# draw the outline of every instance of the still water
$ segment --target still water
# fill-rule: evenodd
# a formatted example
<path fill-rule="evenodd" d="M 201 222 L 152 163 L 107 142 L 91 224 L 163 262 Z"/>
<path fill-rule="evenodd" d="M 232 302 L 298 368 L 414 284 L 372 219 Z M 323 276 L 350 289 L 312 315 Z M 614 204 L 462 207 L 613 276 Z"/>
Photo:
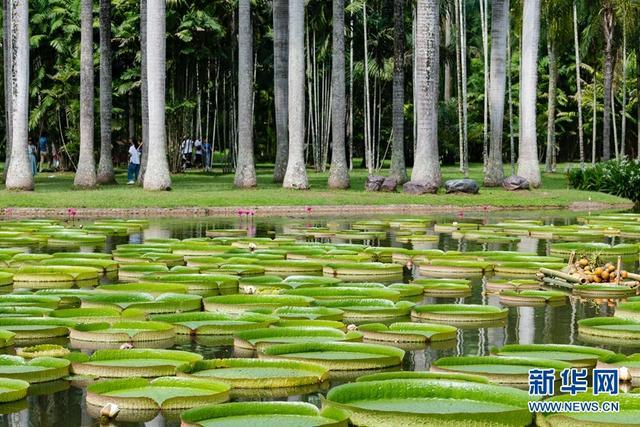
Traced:
<path fill-rule="evenodd" d="M 513 343 L 526 344 L 534 343 L 587 344 L 580 341 L 577 334 L 577 321 L 583 318 L 612 315 L 613 307 L 606 302 L 598 303 L 571 298 L 568 304 L 558 307 L 510 307 L 506 326 L 477 329 L 460 329 L 456 341 L 441 348 L 426 347 L 407 351 L 402 369 L 421 371 L 428 370 L 432 361 L 444 356 L 463 355 L 488 355 L 491 348 Z M 290 225 L 323 226 L 328 222 L 335 223 L 346 229 L 353 222 L 363 218 L 259 218 L 240 217 L 236 218 L 206 218 L 153 220 L 148 228 L 141 233 L 121 238 L 109 238 L 105 246 L 96 250 L 109 252 L 120 243 L 141 243 L 150 238 L 178 238 L 203 237 L 208 228 L 246 228 L 249 236 L 264 237 L 283 234 Z M 85 410 L 83 389 L 70 385 L 64 380 L 35 391 L 39 395 L 29 395 L 26 407 L 0 407 L 0 426 L 25 427 L 58 427 L 93 426 L 99 423 Z M 433 249 L 470 251 L 481 250 L 509 250 L 523 252 L 535 252 L 541 255 L 548 255 L 549 241 L 524 237 L 518 243 L 496 244 L 483 244 L 453 239 L 450 234 L 441 234 L 437 243 L 420 244 L 417 249 Z M 570 214 L 541 212 L 513 213 L 479 214 L 475 216 L 445 215 L 432 218 L 437 222 L 470 221 L 488 224 L 511 218 L 544 220 L 546 224 L 565 225 L 576 223 L 576 218 Z M 487 277 L 473 279 L 473 293 L 470 297 L 455 299 L 425 297 L 416 303 L 457 303 L 499 305 L 497 296 L 485 295 L 482 288 Z M 202 354 L 205 358 L 236 357 L 232 346 L 209 345 L 201 341 L 182 341 L 173 348 Z M 117 423 L 118 426 L 178 426 L 180 421 L 159 416 L 151 421 L 143 423 Z M 412 249 L 412 245 L 396 243 L 393 235 L 388 234 L 386 238 L 366 243 L 372 245 L 405 247 Z M 287 400 L 304 401 L 319 404 L 321 392 L 289 397 L 275 400 Z M 639 352 L 640 348 L 600 346 L 611 350 L 627 354 Z M 420 276 L 415 270 L 405 274 L 405 282 Z M 636 271 L 638 266 L 626 265 L 629 270 Z M 604 238 L 603 242 L 611 243 L 610 238 Z M 408 318 L 393 321 L 408 321 Z"/>

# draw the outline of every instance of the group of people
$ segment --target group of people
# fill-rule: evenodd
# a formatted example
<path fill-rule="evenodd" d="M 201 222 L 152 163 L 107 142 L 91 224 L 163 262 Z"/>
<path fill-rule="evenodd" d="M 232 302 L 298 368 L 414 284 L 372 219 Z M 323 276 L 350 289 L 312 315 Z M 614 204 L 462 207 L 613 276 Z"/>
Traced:
<path fill-rule="evenodd" d="M 185 136 L 182 141 L 180 146 L 181 162 L 181 170 L 184 171 L 190 167 L 202 168 L 206 173 L 212 168 L 212 146 L 206 139 L 202 140 L 198 138 L 193 139 L 189 136 Z"/>
<path fill-rule="evenodd" d="M 38 147 L 29 137 L 27 151 L 31 171 L 34 176 L 39 172 L 42 172 L 45 168 L 45 163 L 48 163 L 48 170 L 58 170 L 60 163 L 60 158 L 58 153 L 54 144 L 50 144 L 47 133 L 43 131 L 38 140 Z"/>

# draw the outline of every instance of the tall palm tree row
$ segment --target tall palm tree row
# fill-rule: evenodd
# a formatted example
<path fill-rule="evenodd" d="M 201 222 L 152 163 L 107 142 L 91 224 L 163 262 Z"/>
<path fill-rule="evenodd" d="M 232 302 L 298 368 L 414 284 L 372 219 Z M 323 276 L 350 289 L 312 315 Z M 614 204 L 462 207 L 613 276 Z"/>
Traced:
<path fill-rule="evenodd" d="M 288 45 L 289 41 L 288 26 L 288 0 L 273 0 L 273 35 L 274 45 L 273 49 L 274 55 L 274 90 L 275 112 L 276 140 L 276 155 L 274 168 L 273 181 L 277 183 L 282 183 L 286 172 L 288 156 L 288 146 L 289 142 L 288 135 Z"/>
<path fill-rule="evenodd" d="M 74 181 L 74 186 L 82 188 L 92 188 L 96 186 L 97 181 L 94 154 L 94 74 L 93 51 L 93 9 L 92 0 L 80 0 L 81 33 L 80 56 L 80 153 Z"/>
<path fill-rule="evenodd" d="M 345 51 L 344 34 L 345 30 L 344 15 L 345 11 L 344 0 L 333 0 L 332 4 L 333 8 L 332 59 L 331 109 L 332 127 L 332 147 L 331 166 L 328 181 L 329 188 L 338 189 L 345 189 L 349 187 L 350 183 L 346 153 L 346 98 L 345 75 Z"/>
<path fill-rule="evenodd" d="M 414 51 L 416 65 L 415 82 L 417 93 L 416 105 L 417 109 L 417 136 L 414 165 L 412 172 L 411 180 L 435 187 L 439 186 L 441 182 L 440 163 L 438 148 L 438 109 L 439 75 L 439 9 L 438 0 L 418 0 L 416 6 L 416 37 Z"/>
<path fill-rule="evenodd" d="M 238 78 L 238 153 L 234 185 L 240 188 L 248 188 L 255 187 L 257 183 L 254 162 L 253 133 L 253 115 L 252 111 L 253 93 L 253 40 L 251 20 L 250 0 L 238 0 L 239 33 Z"/>
<path fill-rule="evenodd" d="M 11 135 L 11 160 L 8 167 L 5 183 L 6 188 L 10 190 L 34 190 L 34 181 L 28 153 L 28 140 L 29 64 L 29 7 L 28 0 L 10 0 L 9 13 L 12 31 L 10 48 L 11 66 L 10 84 L 11 110 L 10 117 L 12 118 Z"/>
<path fill-rule="evenodd" d="M 283 188 L 298 189 L 308 189 L 309 185 L 306 170 L 306 165 L 304 155 L 305 123 L 305 79 L 304 36 L 305 0 L 289 0 L 289 45 L 288 68 L 288 97 L 289 143 L 289 149 L 287 167 L 283 183 Z"/>
<path fill-rule="evenodd" d="M 168 190 L 172 187 L 167 155 L 165 116 L 166 42 L 166 0 L 147 0 L 147 12 L 146 16 L 147 28 L 146 40 L 147 44 L 147 72 L 148 90 L 149 124 L 148 159 L 143 180 L 143 189 L 148 190 Z"/>
<path fill-rule="evenodd" d="M 404 5 L 405 0 L 394 0 L 394 62 L 392 98 L 392 116 L 393 138 L 390 170 L 389 177 L 394 179 L 401 184 L 405 182 L 407 178 L 404 149 L 404 104 L 405 100 L 404 57 L 405 54 Z M 447 96 L 447 91 L 445 88 L 445 99 Z M 445 77 L 445 82 L 449 80 Z"/>
<path fill-rule="evenodd" d="M 518 174 L 526 179 L 532 187 L 539 187 L 541 182 L 540 169 L 537 148 L 536 111 L 537 91 L 537 78 L 538 48 L 540 32 L 540 0 L 523 0 L 523 25 L 521 47 L 520 72 L 520 126 L 519 145 Z"/>

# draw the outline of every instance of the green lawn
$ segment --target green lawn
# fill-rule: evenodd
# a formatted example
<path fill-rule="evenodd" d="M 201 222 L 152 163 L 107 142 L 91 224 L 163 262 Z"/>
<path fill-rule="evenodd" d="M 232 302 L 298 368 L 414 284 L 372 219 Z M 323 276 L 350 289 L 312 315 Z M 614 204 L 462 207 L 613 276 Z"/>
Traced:
<path fill-rule="evenodd" d="M 10 192 L 0 189 L 0 208 L 15 207 L 46 208 L 129 208 L 226 207 L 336 205 L 385 205 L 418 204 L 439 206 L 448 205 L 464 207 L 476 206 L 523 207 L 569 207 L 574 203 L 587 202 L 591 196 L 594 202 L 617 204 L 629 202 L 625 199 L 600 193 L 596 194 L 568 189 L 565 174 L 544 174 L 542 189 L 520 192 L 507 192 L 500 188 L 494 189 L 482 188 L 479 195 L 441 194 L 417 196 L 398 193 L 367 193 L 363 189 L 367 173 L 363 170 L 354 170 L 351 176 L 352 189 L 339 191 L 326 189 L 327 173 L 308 172 L 311 188 L 307 191 L 286 190 L 271 182 L 271 171 L 267 164 L 258 167 L 258 189 L 238 190 L 233 187 L 233 175 L 205 174 L 197 172 L 175 175 L 173 179 L 173 190 L 169 192 L 147 192 L 138 187 L 125 185 L 105 186 L 95 190 L 76 190 L 72 189 L 73 173 L 50 174 L 44 172 L 36 177 L 36 191 L 30 193 Z M 443 180 L 461 177 L 456 166 L 443 167 Z M 472 165 L 470 176 L 482 183 L 482 165 Z M 126 183 L 125 171 L 120 171 L 117 178 L 120 183 Z M 564 165 L 559 165 L 558 170 L 564 170 Z"/>

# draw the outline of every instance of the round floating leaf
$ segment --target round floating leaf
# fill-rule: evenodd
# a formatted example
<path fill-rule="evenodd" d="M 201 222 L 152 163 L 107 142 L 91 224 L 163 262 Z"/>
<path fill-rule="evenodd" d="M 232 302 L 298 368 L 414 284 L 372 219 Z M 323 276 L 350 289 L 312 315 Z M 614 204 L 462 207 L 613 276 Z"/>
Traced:
<path fill-rule="evenodd" d="M 59 345 L 49 344 L 42 344 L 29 347 L 16 348 L 16 354 L 26 359 L 32 359 L 38 357 L 48 357 L 61 358 L 65 357 L 70 354 L 70 351 L 66 348 Z"/>
<path fill-rule="evenodd" d="M 593 368 L 599 360 L 605 362 L 610 362 L 616 358 L 616 354 L 612 351 L 591 347 L 572 345 L 550 344 L 512 344 L 501 347 L 492 349 L 492 353 L 499 356 L 515 357 L 540 358 L 550 360 L 557 360 L 570 363 L 575 367 L 580 368 L 584 367 Z"/>
<path fill-rule="evenodd" d="M 136 342 L 163 341 L 175 338 L 175 329 L 171 324 L 162 322 L 152 321 L 120 321 L 110 324 L 105 322 L 99 323 L 84 323 L 78 325 L 70 331 L 70 339 L 78 341 L 103 342 Z"/>
<path fill-rule="evenodd" d="M 4 403 L 17 401 L 22 399 L 26 397 L 29 386 L 29 382 L 18 379 L 0 378 L 0 403 Z"/>
<path fill-rule="evenodd" d="M 70 362 L 67 360 L 48 357 L 39 357 L 27 360 L 19 356 L 0 355 L 0 377 L 23 380 L 32 383 L 38 383 L 56 380 L 64 377 L 68 375 Z"/>
<path fill-rule="evenodd" d="M 239 313 L 258 308 L 267 308 L 274 309 L 287 306 L 309 306 L 313 302 L 312 298 L 302 296 L 286 295 L 222 295 L 218 296 L 209 297 L 204 300 L 204 306 L 206 311 L 217 311 L 231 313 Z"/>
<path fill-rule="evenodd" d="M 355 332 L 349 332 L 345 333 L 335 328 L 309 327 L 273 327 L 267 328 L 250 330 L 238 332 L 234 335 L 234 345 L 239 348 L 250 349 L 260 348 L 275 343 L 305 343 L 335 341 L 362 341 L 362 334 Z"/>
<path fill-rule="evenodd" d="M 491 306 L 467 304 L 433 304 L 417 306 L 412 311 L 411 316 L 418 319 L 436 321 L 442 323 L 447 323 L 458 324 L 503 321 L 508 316 L 508 309 L 502 309 L 497 307 Z"/>
<path fill-rule="evenodd" d="M 246 312 L 237 315 L 233 315 L 224 313 L 200 312 L 193 312 L 189 313 L 165 314 L 151 316 L 151 320 L 166 322 L 174 325 L 177 334 L 190 335 L 232 335 L 237 332 L 250 329 L 265 328 L 278 321 L 278 317 L 263 314 Z"/>
<path fill-rule="evenodd" d="M 365 339 L 376 341 L 401 342 L 412 342 L 427 343 L 433 341 L 446 341 L 456 338 L 457 328 L 452 326 L 437 324 L 402 322 L 398 322 L 387 326 L 380 323 L 363 324 L 358 327 L 358 331 L 362 333 Z"/>

